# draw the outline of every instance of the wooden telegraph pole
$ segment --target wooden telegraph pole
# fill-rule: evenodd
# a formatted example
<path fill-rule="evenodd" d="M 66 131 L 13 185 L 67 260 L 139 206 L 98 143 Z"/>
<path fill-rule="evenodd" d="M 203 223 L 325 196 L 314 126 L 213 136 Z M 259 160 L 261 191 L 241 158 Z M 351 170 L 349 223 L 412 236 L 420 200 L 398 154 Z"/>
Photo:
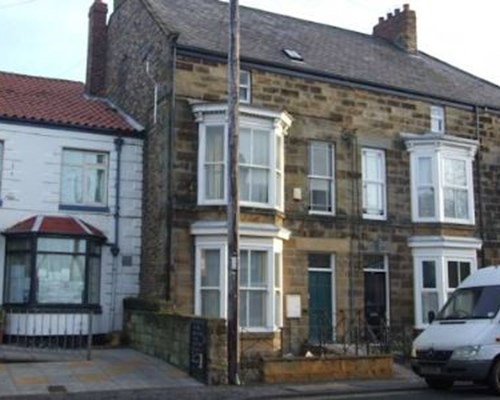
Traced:
<path fill-rule="evenodd" d="M 239 361 L 240 357 L 239 340 L 239 266 L 240 262 L 239 239 L 239 221 L 240 217 L 239 200 L 239 82 L 240 78 L 239 45 L 239 9 L 238 0 L 229 0 L 229 14 L 230 18 L 229 27 L 228 76 L 228 110 L 229 180 L 228 191 L 229 195 L 227 208 L 228 230 L 228 331 L 227 339 L 228 361 L 228 374 L 229 384 L 239 385 Z"/>

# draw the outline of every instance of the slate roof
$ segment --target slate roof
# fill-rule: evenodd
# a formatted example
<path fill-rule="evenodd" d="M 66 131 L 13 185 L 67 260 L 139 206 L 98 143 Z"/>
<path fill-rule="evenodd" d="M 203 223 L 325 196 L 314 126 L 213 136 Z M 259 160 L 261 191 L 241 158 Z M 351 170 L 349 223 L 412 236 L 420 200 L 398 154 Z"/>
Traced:
<path fill-rule="evenodd" d="M 126 116 L 120 113 L 105 100 L 87 97 L 84 93 L 84 84 L 80 82 L 31 76 L 5 72 L 0 72 L 0 121 L 3 119 L 44 124 L 59 125 L 70 127 L 111 131 L 119 131 L 124 134 L 132 135 L 137 134 L 139 126 Z"/>
<path fill-rule="evenodd" d="M 420 51 L 416 54 L 410 54 L 400 49 L 388 41 L 369 35 L 246 7 L 240 7 L 241 60 L 268 63 L 283 67 L 324 74 L 344 80 L 359 82 L 391 89 L 474 105 L 486 105 L 500 109 L 500 87 L 463 71 Z M 228 46 L 228 4 L 217 0 L 143 0 L 152 12 L 161 26 L 168 32 L 179 34 L 178 43 L 180 48 L 190 48 L 226 54 Z M 289 60 L 283 52 L 284 47 L 298 51 L 303 57 L 305 62 L 301 64 Z"/>
<path fill-rule="evenodd" d="M 4 229 L 4 234 L 25 234 L 34 233 L 51 234 L 77 236 L 93 236 L 102 239 L 106 239 L 106 238 L 102 231 L 92 225 L 87 223 L 80 219 L 72 216 L 51 216 L 37 215 L 19 222 L 5 230 Z"/>

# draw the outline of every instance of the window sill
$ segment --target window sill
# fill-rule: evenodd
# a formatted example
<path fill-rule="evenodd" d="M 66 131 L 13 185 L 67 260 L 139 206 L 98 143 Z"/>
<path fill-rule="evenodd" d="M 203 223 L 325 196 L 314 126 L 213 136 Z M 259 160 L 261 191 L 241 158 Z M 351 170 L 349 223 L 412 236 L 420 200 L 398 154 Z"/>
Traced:
<path fill-rule="evenodd" d="M 271 339 L 275 337 L 275 335 L 280 331 L 276 328 L 243 328 L 245 329 L 240 328 L 240 334 L 242 339 L 248 338 L 249 339 Z"/>
<path fill-rule="evenodd" d="M 365 220 L 382 221 L 386 221 L 387 219 L 386 215 L 377 215 L 367 214 L 363 214 L 363 219 Z"/>
<path fill-rule="evenodd" d="M 0 307 L 8 313 L 43 314 L 41 313 L 62 314 L 79 314 L 91 312 L 94 314 L 102 314 L 102 307 L 98 304 L 38 304 L 34 305 L 26 304 L 5 304 Z"/>
<path fill-rule="evenodd" d="M 109 207 L 105 206 L 96 206 L 74 205 L 66 205 L 60 204 L 59 206 L 59 210 L 77 211 L 92 212 L 109 213 L 110 211 Z"/>
<path fill-rule="evenodd" d="M 321 211 L 310 210 L 308 211 L 309 215 L 323 216 L 330 217 L 335 217 L 335 212 Z"/>
<path fill-rule="evenodd" d="M 440 224 L 447 225 L 445 224 L 456 225 L 464 225 L 473 226 L 475 225 L 475 221 L 469 220 L 453 220 L 447 219 L 443 220 L 433 219 L 414 219 L 413 218 L 412 223 L 417 224 Z"/>

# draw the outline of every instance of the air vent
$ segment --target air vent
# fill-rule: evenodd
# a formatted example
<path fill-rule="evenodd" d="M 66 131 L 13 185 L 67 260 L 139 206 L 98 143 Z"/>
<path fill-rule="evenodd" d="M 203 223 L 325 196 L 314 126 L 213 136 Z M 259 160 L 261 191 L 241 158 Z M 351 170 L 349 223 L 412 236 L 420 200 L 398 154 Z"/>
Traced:
<path fill-rule="evenodd" d="M 293 61 L 302 62 L 304 61 L 304 59 L 300 53 L 298 51 L 290 49 L 283 49 L 283 51 L 287 56 L 287 57 Z"/>

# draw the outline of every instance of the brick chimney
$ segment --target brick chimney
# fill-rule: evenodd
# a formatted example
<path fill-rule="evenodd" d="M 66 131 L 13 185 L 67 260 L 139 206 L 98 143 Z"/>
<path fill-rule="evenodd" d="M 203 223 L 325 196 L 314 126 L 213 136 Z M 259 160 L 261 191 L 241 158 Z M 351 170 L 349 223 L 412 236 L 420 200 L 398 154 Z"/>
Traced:
<path fill-rule="evenodd" d="M 396 45 L 409 53 L 417 53 L 417 40 L 416 17 L 415 11 L 411 10 L 409 4 L 404 4 L 402 12 L 400 9 L 395 9 L 394 13 L 388 13 L 386 18 L 380 17 L 377 25 L 373 29 L 373 35 L 390 41 Z"/>
<path fill-rule="evenodd" d="M 89 23 L 88 40 L 87 63 L 86 81 L 85 90 L 87 94 L 95 96 L 105 96 L 105 74 L 106 64 L 107 42 L 107 27 L 106 22 L 108 9 L 107 5 L 100 0 L 95 0 L 89 10 Z"/>

